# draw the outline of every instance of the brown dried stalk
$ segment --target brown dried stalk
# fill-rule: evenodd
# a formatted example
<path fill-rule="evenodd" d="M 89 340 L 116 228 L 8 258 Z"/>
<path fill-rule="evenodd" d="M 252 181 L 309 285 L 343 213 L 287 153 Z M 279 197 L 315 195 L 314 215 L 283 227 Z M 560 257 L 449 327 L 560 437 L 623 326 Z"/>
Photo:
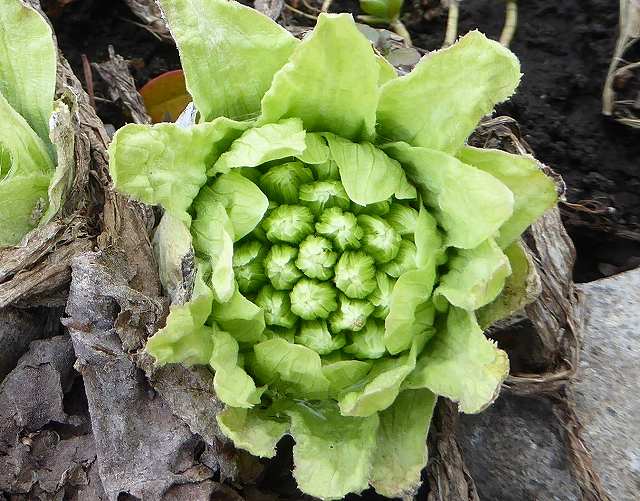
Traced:
<path fill-rule="evenodd" d="M 443 43 L 443 47 L 447 47 L 453 44 L 457 38 L 458 32 L 459 4 L 459 0 L 447 0 L 444 4 L 448 4 L 448 12 L 447 23 L 444 42 Z"/>
<path fill-rule="evenodd" d="M 499 39 L 500 43 L 506 47 L 510 45 L 516 30 L 518 18 L 518 11 L 517 0 L 507 0 L 506 5 L 505 22 Z"/>
<path fill-rule="evenodd" d="M 631 75 L 633 71 L 640 66 L 640 62 L 629 62 L 624 59 L 624 55 L 635 43 L 640 37 L 640 2 L 636 0 L 620 0 L 619 33 L 602 94 L 602 113 L 607 116 L 618 115 L 616 108 L 632 108 L 637 106 L 636 101 L 622 100 L 616 100 L 616 82 L 626 75 Z M 616 120 L 626 125 L 634 127 L 640 127 L 640 119 L 631 111 L 627 111 L 625 116 L 617 116 Z"/>

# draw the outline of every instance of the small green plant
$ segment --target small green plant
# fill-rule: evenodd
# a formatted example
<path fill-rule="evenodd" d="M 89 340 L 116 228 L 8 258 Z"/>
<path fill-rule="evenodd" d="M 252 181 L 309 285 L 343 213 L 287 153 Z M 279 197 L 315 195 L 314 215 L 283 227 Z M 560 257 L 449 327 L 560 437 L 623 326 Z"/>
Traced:
<path fill-rule="evenodd" d="M 400 16 L 404 1 L 402 0 L 360 0 L 360 7 L 366 13 L 357 18 L 371 25 L 388 25 L 391 29 L 404 38 L 408 45 L 412 44 L 411 38 L 409 32 L 401 21 Z"/>
<path fill-rule="evenodd" d="M 49 120 L 54 108 L 54 95 L 56 76 L 56 53 L 49 25 L 38 13 L 18 0 L 3 0 L 0 4 L 0 247 L 17 244 L 23 236 L 40 222 L 48 220 L 53 214 L 56 206 L 49 203 L 49 187 L 55 171 L 56 156 L 49 135 Z"/>
<path fill-rule="evenodd" d="M 227 0 L 162 0 L 161 4 L 181 54 L 188 89 L 200 116 L 196 124 L 127 125 L 117 132 L 110 147 L 110 170 L 116 188 L 143 202 L 160 205 L 165 209 L 154 238 L 161 278 L 172 303 L 166 326 L 148 340 L 146 348 L 159 365 L 175 363 L 210 366 L 215 393 L 227 406 L 217 417 L 219 428 L 237 446 L 259 457 L 272 457 L 283 434 L 294 437 L 294 475 L 302 492 L 324 499 L 336 499 L 372 486 L 384 496 L 401 497 L 415 491 L 427 461 L 426 438 L 437 395 L 457 401 L 461 412 L 477 413 L 494 400 L 509 369 L 507 355 L 483 335 L 482 327 L 522 306 L 528 260 L 518 240 L 526 227 L 556 202 L 554 186 L 531 157 L 469 147 L 465 143 L 481 118 L 513 93 L 521 78 L 518 60 L 506 48 L 473 31 L 449 48 L 426 56 L 410 74 L 400 78 L 359 31 L 350 15 L 321 14 L 313 32 L 300 41 L 257 11 Z"/>

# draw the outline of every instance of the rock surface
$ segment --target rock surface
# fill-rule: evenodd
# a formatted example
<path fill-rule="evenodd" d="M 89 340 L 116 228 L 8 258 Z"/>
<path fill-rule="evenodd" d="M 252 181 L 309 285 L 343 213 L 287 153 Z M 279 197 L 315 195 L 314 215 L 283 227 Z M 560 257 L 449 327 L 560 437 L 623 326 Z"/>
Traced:
<path fill-rule="evenodd" d="M 0 381 L 13 369 L 20 358 L 27 350 L 30 343 L 36 339 L 50 337 L 58 333 L 60 329 L 58 318 L 60 317 L 60 310 L 44 308 L 22 309 L 11 307 L 0 308 Z"/>
<path fill-rule="evenodd" d="M 592 451 L 594 467 L 611 498 L 618 501 L 637 500 L 640 492 L 640 404 L 637 395 L 640 378 L 640 268 L 580 286 L 583 295 L 586 315 L 583 333 L 583 349 L 578 375 L 574 385 L 578 417 L 584 428 L 583 437 Z"/>
<path fill-rule="evenodd" d="M 460 415 L 458 439 L 463 451 L 466 463 L 475 482 L 481 500 L 519 501 L 525 500 L 574 501 L 581 499 L 579 488 L 572 477 L 563 439 L 549 400 L 514 396 L 504 393 L 493 405 L 478 415 Z"/>

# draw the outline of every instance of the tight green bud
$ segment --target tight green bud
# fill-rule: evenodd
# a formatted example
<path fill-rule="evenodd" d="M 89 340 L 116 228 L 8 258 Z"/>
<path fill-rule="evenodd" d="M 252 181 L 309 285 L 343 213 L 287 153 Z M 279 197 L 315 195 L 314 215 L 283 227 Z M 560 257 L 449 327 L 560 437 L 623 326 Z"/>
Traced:
<path fill-rule="evenodd" d="M 298 335 L 294 338 L 296 343 L 304 345 L 322 355 L 328 354 L 343 347 L 346 343 L 346 338 L 344 334 L 340 334 L 332 336 L 324 320 L 313 320 L 311 321 L 302 321 Z"/>
<path fill-rule="evenodd" d="M 356 217 L 352 214 L 348 212 L 343 212 L 340 208 L 334 207 L 326 210 L 322 213 L 316 226 L 316 232 L 332 240 L 335 246 L 339 251 L 343 251 L 347 249 L 358 249 L 361 245 L 360 240 L 363 236 L 363 230 L 358 225 Z"/>
<path fill-rule="evenodd" d="M 363 252 L 357 251 L 349 251 L 343 253 L 335 267 L 335 276 L 334 280 L 337 286 L 347 297 L 355 299 L 364 299 L 375 290 L 376 286 L 375 274 L 376 274 L 374 259 Z"/>
<path fill-rule="evenodd" d="M 400 243 L 399 251 L 395 258 L 382 266 L 382 270 L 389 275 L 393 277 L 398 278 L 405 272 L 416 268 L 416 247 L 414 243 L 408 240 L 403 239 Z"/>
<path fill-rule="evenodd" d="M 268 171 L 260 177 L 259 186 L 269 199 L 282 204 L 295 204 L 298 200 L 298 191 L 300 186 L 313 181 L 313 175 L 310 169 L 304 167 L 302 163 L 296 161 L 270 167 Z"/>
<path fill-rule="evenodd" d="M 333 313 L 329 319 L 331 329 L 333 333 L 338 333 L 345 330 L 356 332 L 361 330 L 365 325 L 368 317 L 372 314 L 374 307 L 370 302 L 362 300 L 353 300 L 341 295 L 340 298 L 338 310 Z"/>
<path fill-rule="evenodd" d="M 287 328 L 291 328 L 297 323 L 297 318 L 291 310 L 290 298 L 287 292 L 275 290 L 272 286 L 267 285 L 260 290 L 255 300 L 255 304 L 263 309 L 265 317 L 265 322 L 267 325 L 276 326 Z"/>
<path fill-rule="evenodd" d="M 386 354 L 386 350 L 384 342 L 384 337 L 385 327 L 383 322 L 379 320 L 369 319 L 366 323 L 364 328 L 360 331 L 351 335 L 352 342 L 344 348 L 344 352 L 351 354 L 355 357 L 361 359 L 376 359 L 380 358 Z"/>
<path fill-rule="evenodd" d="M 402 236 L 411 236 L 412 239 L 415 231 L 418 215 L 418 211 L 410 207 L 400 203 L 393 203 L 390 207 L 389 213 L 385 216 L 385 220 Z"/>
<path fill-rule="evenodd" d="M 389 313 L 389 307 L 392 292 L 396 281 L 381 271 L 376 274 L 376 280 L 377 286 L 375 290 L 368 299 L 370 303 L 374 305 L 375 309 L 373 315 L 375 318 L 385 319 Z"/>
<path fill-rule="evenodd" d="M 298 244 L 308 235 L 314 232 L 313 226 L 314 218 L 310 209 L 306 207 L 293 205 L 281 205 L 273 210 L 262 222 L 262 226 L 266 233 L 267 238 L 273 242 L 284 242 Z"/>
<path fill-rule="evenodd" d="M 317 180 L 333 180 L 340 181 L 340 176 L 338 167 L 335 161 L 329 159 L 326 163 L 313 165 L 312 164 L 311 168 Z"/>
<path fill-rule="evenodd" d="M 359 225 L 363 228 L 364 232 L 363 243 L 365 250 L 379 263 L 385 263 L 391 261 L 398 254 L 400 245 L 401 237 L 389 224 L 379 217 L 366 215 L 360 215 L 357 220 Z"/>
<path fill-rule="evenodd" d="M 240 292 L 244 294 L 251 294 L 257 292 L 267 281 L 263 264 L 263 259 L 266 253 L 265 247 L 258 241 L 254 240 L 240 244 L 235 248 L 232 261 L 234 273 Z"/>
<path fill-rule="evenodd" d="M 328 318 L 331 313 L 337 309 L 337 303 L 336 299 L 337 293 L 334 287 L 329 283 L 304 278 L 297 282 L 290 294 L 291 306 L 291 310 L 301 318 L 306 320 L 323 319 Z"/>
<path fill-rule="evenodd" d="M 264 259 L 264 266 L 266 275 L 275 289 L 282 290 L 291 290 L 296 282 L 302 277 L 302 273 L 295 265 L 295 261 L 298 253 L 297 249 L 287 245 L 273 245 Z"/>
<path fill-rule="evenodd" d="M 326 238 L 314 235 L 310 235 L 300 244 L 299 248 L 298 257 L 295 263 L 298 268 L 303 271 L 307 277 L 322 280 L 329 280 L 333 275 L 333 268 L 337 260 L 337 255 L 333 250 L 331 242 Z"/>
<path fill-rule="evenodd" d="M 315 215 L 322 213 L 326 208 L 339 207 L 343 209 L 347 209 L 351 206 L 351 202 L 342 184 L 338 181 L 320 181 L 308 184 L 300 187 L 299 195 L 300 203 L 310 208 Z"/>

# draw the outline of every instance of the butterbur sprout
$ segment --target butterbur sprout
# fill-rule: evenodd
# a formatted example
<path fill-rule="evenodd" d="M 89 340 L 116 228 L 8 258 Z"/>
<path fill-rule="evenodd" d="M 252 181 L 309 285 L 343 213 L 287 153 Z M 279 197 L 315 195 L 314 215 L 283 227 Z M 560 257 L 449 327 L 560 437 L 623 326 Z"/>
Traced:
<path fill-rule="evenodd" d="M 160 0 L 180 52 L 187 85 L 201 119 L 190 126 L 128 124 L 117 132 L 110 146 L 110 170 L 116 189 L 140 201 L 162 206 L 166 217 L 184 226 L 182 234 L 191 236 L 196 259 L 196 284 L 188 302 L 172 304 L 166 326 L 149 339 L 146 349 L 159 365 L 174 363 L 208 365 L 215 373 L 213 387 L 226 408 L 216 416 L 220 430 L 237 446 L 259 457 L 273 457 L 278 440 L 287 433 L 294 438 L 294 476 L 302 492 L 323 499 L 338 499 L 371 486 L 387 497 L 405 497 L 416 491 L 427 460 L 426 435 L 438 395 L 456 401 L 461 412 L 478 413 L 494 400 L 509 368 L 507 355 L 482 333 L 485 326 L 510 314 L 508 305 L 523 304 L 527 276 L 534 272 L 518 239 L 525 229 L 556 202 L 555 187 L 532 157 L 467 146 L 466 141 L 482 118 L 513 93 L 521 78 L 519 62 L 509 50 L 474 30 L 449 48 L 431 53 L 402 78 L 375 51 L 348 14 L 320 14 L 316 27 L 301 42 L 259 12 L 231 1 Z M 157 241 L 166 291 L 182 262 L 169 235 Z"/>
<path fill-rule="evenodd" d="M 361 245 L 361 240 L 364 234 L 363 230 L 358 224 L 356 216 L 349 212 L 344 212 L 339 208 L 335 207 L 324 211 L 320 215 L 316 224 L 316 229 L 317 233 L 326 237 L 331 240 L 336 248 L 341 251 L 348 249 L 358 249 Z"/>

